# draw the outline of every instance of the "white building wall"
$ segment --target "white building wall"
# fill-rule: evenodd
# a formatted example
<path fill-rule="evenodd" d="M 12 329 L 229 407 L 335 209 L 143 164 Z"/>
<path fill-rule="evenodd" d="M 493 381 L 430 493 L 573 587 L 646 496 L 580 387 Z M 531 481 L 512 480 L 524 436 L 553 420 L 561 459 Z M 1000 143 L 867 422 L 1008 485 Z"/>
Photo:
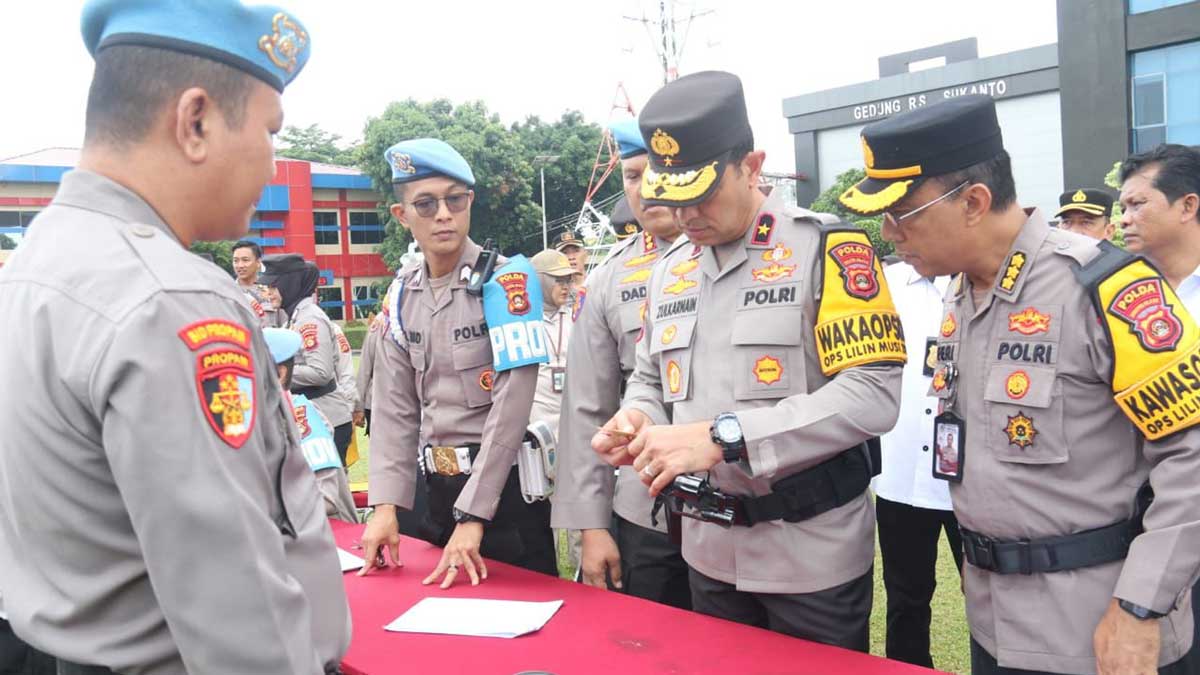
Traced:
<path fill-rule="evenodd" d="M 1005 145 L 1012 158 L 1018 198 L 1023 206 L 1037 206 L 1048 220 L 1057 208 L 1059 194 L 1064 191 L 1062 180 L 1062 129 L 1058 91 L 997 101 L 997 113 Z M 821 131 L 817 133 L 818 163 L 821 191 L 828 189 L 839 174 L 849 169 L 862 167 L 861 145 L 859 141 L 861 125 Z"/>

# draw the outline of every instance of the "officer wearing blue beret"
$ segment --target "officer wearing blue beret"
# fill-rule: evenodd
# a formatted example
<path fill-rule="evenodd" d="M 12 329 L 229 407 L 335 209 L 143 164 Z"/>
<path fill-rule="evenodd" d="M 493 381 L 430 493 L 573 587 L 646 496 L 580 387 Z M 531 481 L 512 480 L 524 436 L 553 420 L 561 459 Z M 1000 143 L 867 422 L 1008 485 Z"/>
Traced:
<path fill-rule="evenodd" d="M 273 6 L 248 7 L 235 0 L 92 0 L 84 5 L 81 32 L 96 65 L 87 103 L 85 140 L 78 168 L 64 176 L 53 202 L 39 215 L 18 256 L 0 271 L 0 371 L 13 386 L 0 387 L 0 495 L 0 591 L 15 634 L 58 659 L 57 673 L 335 673 L 350 638 L 349 613 L 328 521 L 296 434 L 296 425 L 254 313 L 232 280 L 186 248 L 194 241 L 236 240 L 245 234 L 264 186 L 275 173 L 271 138 L 282 125 L 281 91 L 302 70 L 311 52 L 311 34 L 293 14 Z"/>
<path fill-rule="evenodd" d="M 440 562 L 424 582 L 450 587 L 463 571 L 473 585 L 488 577 L 484 556 L 549 574 L 557 572 L 547 501 L 524 502 L 515 463 L 525 437 L 538 376 L 537 360 L 512 367 L 501 356 L 516 349 L 503 349 L 508 326 L 498 326 L 488 317 L 488 287 L 482 297 L 467 291 L 476 267 L 492 256 L 468 237 L 475 178 L 465 159 L 446 142 L 429 138 L 402 141 L 384 153 L 392 170 L 395 202 L 390 209 L 396 220 L 413 234 L 425 261 L 402 268 L 388 293 L 386 333 L 377 347 L 373 395 L 372 452 L 369 499 L 375 511 L 363 536 L 367 575 L 375 566 L 376 552 L 386 548 L 393 564 L 399 560 L 397 509 L 413 509 L 418 471 L 424 472 L 429 505 L 420 536 L 444 549 Z M 520 273 L 503 257 L 494 261 L 493 283 L 502 282 L 501 302 L 513 316 L 529 315 L 534 329 L 523 346 L 540 349 L 540 361 L 547 361 L 539 313 L 529 311 L 541 296 L 532 267 Z M 528 321 L 514 325 L 524 331 Z"/>

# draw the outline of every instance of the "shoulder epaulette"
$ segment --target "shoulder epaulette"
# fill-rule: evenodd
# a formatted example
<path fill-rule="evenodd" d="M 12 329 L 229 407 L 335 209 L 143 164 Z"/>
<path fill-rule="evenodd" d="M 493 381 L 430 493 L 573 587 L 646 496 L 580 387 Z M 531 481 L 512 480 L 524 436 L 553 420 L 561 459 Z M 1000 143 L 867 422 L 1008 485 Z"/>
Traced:
<path fill-rule="evenodd" d="M 1076 278 L 1085 288 L 1091 289 L 1095 287 L 1103 280 L 1109 277 L 1135 257 L 1133 254 L 1121 249 L 1107 240 L 1103 240 L 1097 243 L 1099 254 L 1089 262 L 1077 268 L 1073 271 Z"/>

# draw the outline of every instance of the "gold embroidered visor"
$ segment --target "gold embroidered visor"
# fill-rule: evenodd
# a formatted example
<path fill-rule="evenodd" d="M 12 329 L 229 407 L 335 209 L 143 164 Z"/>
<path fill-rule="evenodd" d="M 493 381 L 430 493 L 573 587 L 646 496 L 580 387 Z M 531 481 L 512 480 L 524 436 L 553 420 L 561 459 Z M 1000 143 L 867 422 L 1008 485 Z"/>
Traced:
<path fill-rule="evenodd" d="M 727 153 L 715 159 L 692 167 L 658 167 L 651 163 L 644 172 L 641 188 L 641 197 L 644 205 L 651 206 L 684 207 L 694 205 L 707 199 L 718 185 L 728 159 Z"/>

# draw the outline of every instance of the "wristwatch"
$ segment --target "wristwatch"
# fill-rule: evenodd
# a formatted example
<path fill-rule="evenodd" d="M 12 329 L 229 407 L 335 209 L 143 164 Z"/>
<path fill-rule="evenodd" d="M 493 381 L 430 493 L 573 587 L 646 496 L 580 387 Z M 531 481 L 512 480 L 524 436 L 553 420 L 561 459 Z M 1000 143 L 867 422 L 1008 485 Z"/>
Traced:
<path fill-rule="evenodd" d="M 486 519 L 468 513 L 457 508 L 453 508 L 452 514 L 456 523 L 467 523 L 472 522 L 487 523 Z"/>
<path fill-rule="evenodd" d="M 1166 615 L 1122 599 L 1118 599 L 1118 604 L 1121 609 L 1140 620 L 1155 619 L 1161 618 Z"/>
<path fill-rule="evenodd" d="M 740 424 L 735 414 L 731 412 L 726 412 L 718 415 L 710 428 L 710 433 L 712 441 L 723 449 L 723 458 L 726 463 L 733 463 L 747 458 L 746 446 Z"/>

